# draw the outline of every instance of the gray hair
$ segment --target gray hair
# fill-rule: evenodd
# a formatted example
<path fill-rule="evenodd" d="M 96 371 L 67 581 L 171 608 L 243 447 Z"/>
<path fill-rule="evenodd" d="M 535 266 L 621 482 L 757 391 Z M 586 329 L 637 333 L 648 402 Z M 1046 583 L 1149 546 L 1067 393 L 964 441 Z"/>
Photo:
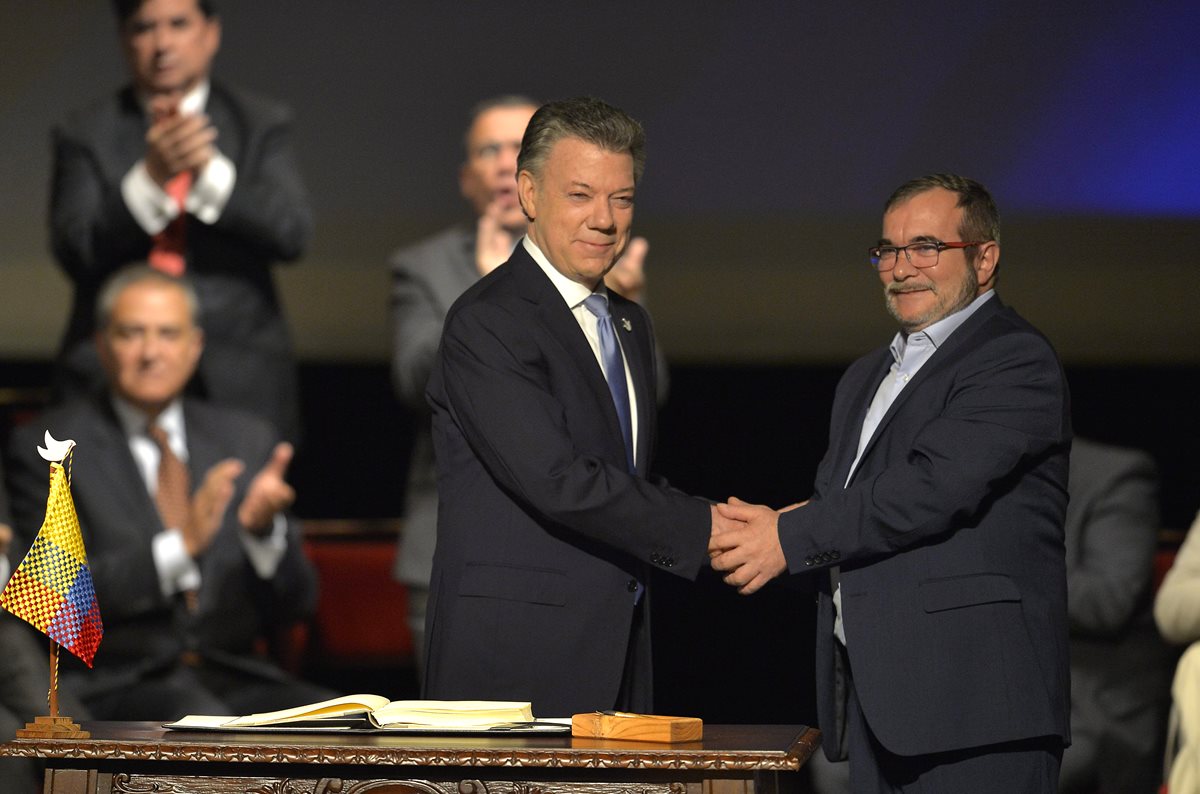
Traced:
<path fill-rule="evenodd" d="M 885 214 L 896 205 L 917 195 L 939 187 L 959 195 L 956 207 L 963 208 L 963 217 L 958 233 L 963 241 L 1000 241 L 1000 222 L 998 210 L 992 197 L 983 185 L 971 179 L 953 174 L 932 174 L 908 181 L 895 190 L 884 205 Z"/>
<path fill-rule="evenodd" d="M 199 322 L 199 300 L 194 287 L 190 280 L 185 277 L 176 277 L 156 269 L 145 263 L 138 263 L 127 266 L 110 276 L 103 285 L 97 297 L 96 306 L 97 330 L 107 329 L 112 319 L 113 310 L 120 295 L 126 288 L 142 283 L 150 283 L 177 288 L 183 293 L 188 307 L 190 320 L 196 326 Z"/>
<path fill-rule="evenodd" d="M 536 178 L 540 178 L 542 169 L 552 147 L 563 138 L 575 137 L 613 153 L 626 153 L 632 156 L 635 184 L 640 181 L 645 165 L 645 134 L 642 125 L 623 111 L 593 97 L 579 97 L 547 103 L 538 109 L 527 126 L 518 158 L 518 172 L 527 171 Z"/>

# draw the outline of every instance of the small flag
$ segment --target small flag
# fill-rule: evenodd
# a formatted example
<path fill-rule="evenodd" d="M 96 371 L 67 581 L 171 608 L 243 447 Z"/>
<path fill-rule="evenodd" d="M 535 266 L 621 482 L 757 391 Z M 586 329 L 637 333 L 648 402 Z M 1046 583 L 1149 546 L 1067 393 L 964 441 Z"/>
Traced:
<path fill-rule="evenodd" d="M 50 463 L 50 483 L 45 520 L 29 551 L 0 594 L 0 606 L 26 621 L 77 656 L 90 667 L 103 634 L 103 627 L 77 516 L 70 489 L 69 463 L 72 456 L 73 442 L 56 442 L 46 433 L 47 447 L 62 454 Z M 39 448 L 45 458 L 48 452 Z"/>

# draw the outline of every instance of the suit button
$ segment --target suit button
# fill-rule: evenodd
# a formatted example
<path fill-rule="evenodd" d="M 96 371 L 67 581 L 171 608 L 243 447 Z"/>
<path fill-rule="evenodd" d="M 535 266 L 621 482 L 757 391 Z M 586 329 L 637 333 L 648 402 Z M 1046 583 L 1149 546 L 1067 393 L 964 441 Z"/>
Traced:
<path fill-rule="evenodd" d="M 662 564 L 666 567 L 672 567 L 675 563 L 672 557 L 667 557 L 662 560 Z"/>
<path fill-rule="evenodd" d="M 811 567 L 814 563 L 813 557 L 809 556 L 804 558 L 804 564 Z"/>
<path fill-rule="evenodd" d="M 830 554 L 831 559 L 833 560 L 837 560 L 840 558 L 840 554 L 837 550 L 833 550 Z"/>
<path fill-rule="evenodd" d="M 660 554 L 656 553 L 651 553 L 650 558 L 651 562 L 657 564 L 661 562 Z"/>
<path fill-rule="evenodd" d="M 638 582 L 634 579 L 630 579 L 627 583 L 627 591 L 632 593 L 637 591 L 638 587 Z"/>

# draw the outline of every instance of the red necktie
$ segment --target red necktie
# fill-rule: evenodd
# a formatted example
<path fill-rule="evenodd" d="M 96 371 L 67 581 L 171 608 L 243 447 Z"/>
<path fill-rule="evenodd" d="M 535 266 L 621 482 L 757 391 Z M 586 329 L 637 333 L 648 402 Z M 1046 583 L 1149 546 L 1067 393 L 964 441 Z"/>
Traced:
<path fill-rule="evenodd" d="M 179 209 L 179 214 L 161 231 L 153 236 L 153 243 L 148 259 L 149 265 L 172 276 L 182 276 L 186 269 L 185 251 L 186 237 L 186 221 L 185 202 L 193 180 L 191 170 L 180 173 L 168 180 L 164 188 L 167 193 L 175 202 Z"/>

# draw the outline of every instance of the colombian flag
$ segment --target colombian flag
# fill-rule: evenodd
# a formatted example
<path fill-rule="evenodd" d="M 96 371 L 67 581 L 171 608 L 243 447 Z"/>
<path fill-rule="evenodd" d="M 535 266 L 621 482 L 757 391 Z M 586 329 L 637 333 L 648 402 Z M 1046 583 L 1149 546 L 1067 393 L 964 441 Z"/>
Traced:
<path fill-rule="evenodd" d="M 90 667 L 103 634 L 103 627 L 78 520 L 70 489 L 69 474 L 62 463 L 50 463 L 50 485 L 45 520 L 30 550 L 0 594 L 0 606 L 31 624 L 77 656 Z"/>

